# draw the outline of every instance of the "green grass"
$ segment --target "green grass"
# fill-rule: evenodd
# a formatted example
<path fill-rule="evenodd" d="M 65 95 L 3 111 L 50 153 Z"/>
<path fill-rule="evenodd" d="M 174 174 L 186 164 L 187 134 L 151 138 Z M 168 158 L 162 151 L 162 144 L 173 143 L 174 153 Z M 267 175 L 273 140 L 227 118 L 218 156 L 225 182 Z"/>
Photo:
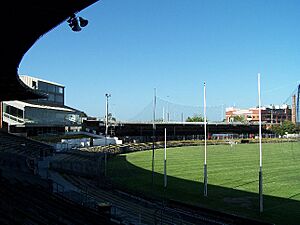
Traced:
<path fill-rule="evenodd" d="M 154 186 L 151 185 L 152 151 L 136 152 L 117 156 L 111 159 L 108 164 L 108 173 L 114 183 L 122 187 L 135 193 L 141 193 L 149 197 L 153 197 L 159 199 L 166 198 L 173 199 L 190 204 L 198 205 L 268 221 L 278 224 L 291 224 L 295 225 L 300 223 L 300 142 L 289 143 L 263 144 L 263 178 L 264 200 L 264 214 L 258 214 L 258 194 L 259 149 L 257 144 L 239 144 L 232 147 L 229 145 L 210 145 L 207 149 L 208 181 L 208 198 L 203 197 L 203 174 L 204 146 L 199 146 L 175 148 L 171 148 L 167 149 L 167 162 L 168 184 L 166 192 L 163 189 L 163 157 L 164 151 L 161 149 L 155 151 L 155 173 Z"/>

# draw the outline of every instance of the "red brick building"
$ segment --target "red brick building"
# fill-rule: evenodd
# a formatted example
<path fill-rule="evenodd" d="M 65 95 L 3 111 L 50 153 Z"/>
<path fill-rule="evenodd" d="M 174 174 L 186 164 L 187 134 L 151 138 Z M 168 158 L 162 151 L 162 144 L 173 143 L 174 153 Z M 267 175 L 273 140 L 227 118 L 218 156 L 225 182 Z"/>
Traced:
<path fill-rule="evenodd" d="M 286 120 L 287 120 L 291 121 L 292 117 L 292 111 L 288 105 L 274 106 L 275 105 L 271 106 L 263 107 L 261 109 L 262 118 L 262 122 L 271 124 L 274 123 L 281 123 Z M 257 123 L 259 120 L 259 108 L 240 109 L 232 107 L 226 109 L 226 122 L 232 122 L 237 121 L 237 117 L 241 118 L 246 122 L 253 123 Z"/>

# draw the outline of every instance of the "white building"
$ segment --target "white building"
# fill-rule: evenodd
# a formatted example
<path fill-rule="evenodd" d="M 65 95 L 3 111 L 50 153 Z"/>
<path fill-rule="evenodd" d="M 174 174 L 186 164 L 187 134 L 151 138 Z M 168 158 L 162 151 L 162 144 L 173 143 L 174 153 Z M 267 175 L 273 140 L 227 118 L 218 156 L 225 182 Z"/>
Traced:
<path fill-rule="evenodd" d="M 66 130 L 74 130 L 80 129 L 82 112 L 73 108 L 64 105 L 64 93 L 65 88 L 63 85 L 48 81 L 28 76 L 20 76 L 21 80 L 29 87 L 43 93 L 47 94 L 48 97 L 44 99 L 39 99 L 23 101 L 6 101 L 2 103 L 2 111 L 3 124 L 7 126 L 7 128 L 10 132 L 25 133 L 30 136 L 45 133 L 50 133 L 63 132 Z"/>

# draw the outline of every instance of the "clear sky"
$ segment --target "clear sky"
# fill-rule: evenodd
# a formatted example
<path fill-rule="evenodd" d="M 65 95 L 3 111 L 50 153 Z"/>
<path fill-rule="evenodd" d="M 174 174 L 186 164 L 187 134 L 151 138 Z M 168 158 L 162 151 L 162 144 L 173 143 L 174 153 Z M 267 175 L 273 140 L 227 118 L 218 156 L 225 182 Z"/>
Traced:
<path fill-rule="evenodd" d="M 153 99 L 153 89 L 157 88 L 157 96 L 184 105 L 203 105 L 203 81 L 207 82 L 207 105 L 221 105 L 243 107 L 252 107 L 257 105 L 257 73 L 261 73 L 262 104 L 281 104 L 290 96 L 300 79 L 300 1 L 266 0 L 153 0 L 101 0 L 76 15 L 89 19 L 89 24 L 80 33 L 72 32 L 66 21 L 40 38 L 24 57 L 19 68 L 19 74 L 24 74 L 60 83 L 66 85 L 66 104 L 84 111 L 90 116 L 103 116 L 105 112 L 105 93 L 111 93 L 110 110 L 120 119 L 127 119 L 141 111 Z"/>

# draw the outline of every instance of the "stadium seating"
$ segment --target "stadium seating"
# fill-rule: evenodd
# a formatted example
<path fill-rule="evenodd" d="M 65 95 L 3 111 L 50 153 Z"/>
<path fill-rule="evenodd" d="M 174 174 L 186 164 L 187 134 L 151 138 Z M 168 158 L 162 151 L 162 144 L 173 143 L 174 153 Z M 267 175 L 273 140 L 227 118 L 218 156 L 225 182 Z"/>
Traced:
<path fill-rule="evenodd" d="M 45 157 L 53 155 L 53 149 L 51 146 L 35 141 L 29 139 L 25 137 L 22 137 L 0 131 L 0 169 L 14 172 L 12 171 L 18 171 L 22 173 L 26 173 L 35 174 L 38 172 L 38 160 L 43 160 Z"/>
<path fill-rule="evenodd" d="M 75 153 L 60 154 L 56 156 L 54 160 L 51 161 L 50 165 L 50 169 L 52 169 L 59 172 L 62 172 L 76 175 L 88 177 L 92 177 L 97 175 L 99 171 L 100 164 L 98 160 L 100 158 L 102 158 L 102 156 L 96 156 L 98 155 L 90 152 L 83 152 L 86 154 L 80 154 L 75 151 Z"/>
<path fill-rule="evenodd" d="M 0 153 L 6 152 L 10 153 L 14 153 L 20 155 L 22 155 L 34 158 L 45 157 L 52 155 L 53 151 L 52 147 L 43 143 L 31 140 L 25 137 L 22 137 L 0 131 Z"/>
<path fill-rule="evenodd" d="M 0 224 L 4 225 L 13 224 L 88 224 L 112 224 L 110 221 L 108 216 L 101 214 L 95 210 L 89 209 L 82 206 L 61 196 L 50 193 L 48 190 L 39 186 L 24 183 L 17 180 L 13 183 L 11 181 L 1 178 L 0 183 Z"/>

